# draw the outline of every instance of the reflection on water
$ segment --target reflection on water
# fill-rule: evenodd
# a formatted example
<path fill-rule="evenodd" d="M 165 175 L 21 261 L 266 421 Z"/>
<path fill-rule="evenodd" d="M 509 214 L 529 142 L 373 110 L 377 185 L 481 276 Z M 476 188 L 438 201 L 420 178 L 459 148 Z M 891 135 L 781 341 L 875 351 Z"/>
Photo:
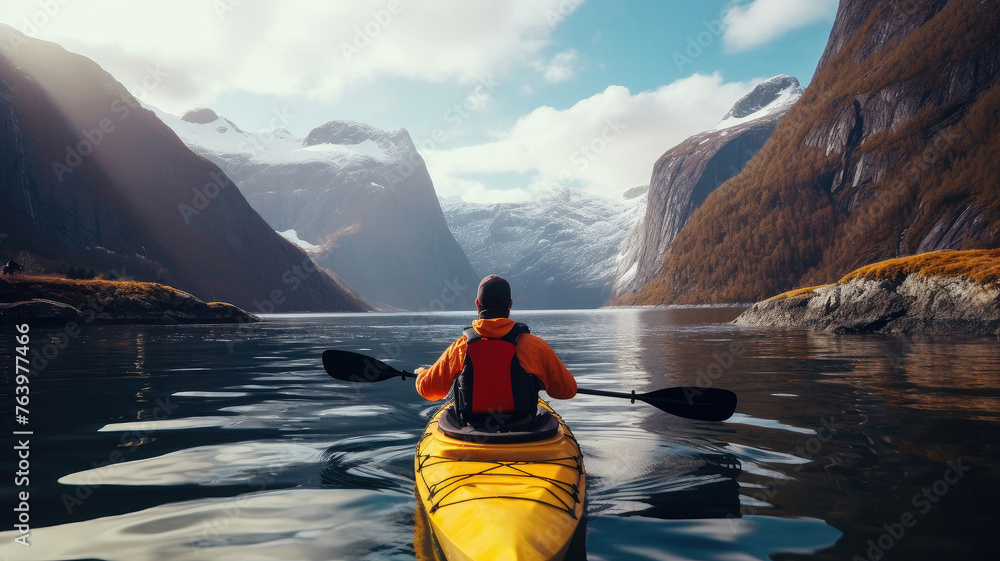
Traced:
<path fill-rule="evenodd" d="M 523 312 L 517 316 L 553 346 L 585 387 L 642 392 L 674 385 L 706 384 L 732 389 L 741 397 L 737 415 L 722 424 L 675 418 L 638 402 L 590 396 L 552 402 L 581 442 L 588 474 L 587 517 L 578 559 L 770 559 L 791 555 L 814 559 L 971 557 L 996 548 L 993 505 L 1000 499 L 1000 454 L 996 442 L 1000 403 L 1000 355 L 996 339 L 952 337 L 839 336 L 802 331 L 740 328 L 727 324 L 740 310 L 722 308 Z M 12 543 L 17 532 L 0 532 L 0 555 L 16 559 L 158 560 L 163 559 L 432 559 L 435 552 L 413 495 L 413 450 L 436 405 L 418 398 L 409 379 L 369 385 L 340 383 L 323 374 L 319 357 L 327 347 L 364 352 L 406 369 L 432 362 L 471 319 L 466 313 L 280 316 L 255 326 L 89 327 L 31 380 L 31 548 Z M 899 537 L 885 533 L 906 515 L 917 524 Z M 17 470 L 5 455 L 4 473 Z"/>
<path fill-rule="evenodd" d="M 204 559 L 242 561 L 250 558 L 284 560 L 377 559 L 413 557 L 407 540 L 395 541 L 401 530 L 412 523 L 401 509 L 400 501 L 388 501 L 378 493 L 359 490 L 342 490 L 336 493 L 315 489 L 289 489 L 248 494 L 218 499 L 200 499 L 162 504 L 145 510 L 32 531 L 31 547 L 18 550 L 8 549 L 15 559 L 68 559 L 99 558 L 150 561 L 185 559 Z"/>

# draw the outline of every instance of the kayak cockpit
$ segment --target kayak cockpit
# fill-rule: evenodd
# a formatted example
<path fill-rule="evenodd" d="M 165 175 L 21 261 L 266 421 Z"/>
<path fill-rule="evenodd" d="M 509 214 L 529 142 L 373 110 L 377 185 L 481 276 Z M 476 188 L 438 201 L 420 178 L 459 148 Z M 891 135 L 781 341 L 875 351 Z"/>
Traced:
<path fill-rule="evenodd" d="M 530 422 L 518 427 L 500 431 L 488 431 L 460 422 L 453 405 L 446 408 L 438 419 L 438 427 L 448 437 L 467 442 L 472 442 L 484 444 L 510 444 L 532 442 L 550 439 L 558 435 L 560 430 L 558 419 L 546 409 L 540 407 L 538 412 Z"/>

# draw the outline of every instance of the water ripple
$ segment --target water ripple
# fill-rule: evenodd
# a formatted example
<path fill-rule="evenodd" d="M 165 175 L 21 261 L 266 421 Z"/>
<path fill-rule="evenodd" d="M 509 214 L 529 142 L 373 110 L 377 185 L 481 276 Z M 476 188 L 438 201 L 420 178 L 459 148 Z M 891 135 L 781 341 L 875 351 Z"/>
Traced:
<path fill-rule="evenodd" d="M 236 444 L 202 446 L 180 450 L 151 458 L 122 462 L 66 475 L 57 481 L 64 485 L 117 485 L 150 486 L 191 484 L 216 486 L 221 485 L 246 484 L 259 478 L 261 472 L 269 472 L 294 465 L 318 462 L 322 451 L 312 446 L 279 441 L 244 441 Z"/>
<path fill-rule="evenodd" d="M 224 499 L 202 499 L 162 505 L 136 512 L 53 527 L 32 529 L 32 547 L 12 545 L 11 532 L 1 532 L 0 554 L 15 554 L 20 561 L 56 561 L 88 558 L 110 561 L 164 561 L 182 559 L 210 559 L 216 561 L 242 561 L 257 559 L 325 561 L 331 559 L 375 559 L 395 553 L 412 555 L 412 547 L 406 542 L 386 548 L 387 535 L 395 532 L 393 523 L 404 524 L 412 514 L 412 505 L 398 499 L 388 501 L 385 495 L 362 490 L 340 490 L 336 492 L 311 489 L 297 489 L 251 493 Z M 372 519 L 380 520 L 380 524 L 371 524 Z"/>

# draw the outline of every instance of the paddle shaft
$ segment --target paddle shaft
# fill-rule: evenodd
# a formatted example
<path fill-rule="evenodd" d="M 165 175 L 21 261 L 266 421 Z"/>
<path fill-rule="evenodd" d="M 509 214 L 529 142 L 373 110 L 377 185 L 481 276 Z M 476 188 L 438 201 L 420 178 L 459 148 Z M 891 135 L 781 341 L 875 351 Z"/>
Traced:
<path fill-rule="evenodd" d="M 665 412 L 682 417 L 699 420 L 718 421 L 728 419 L 734 412 L 737 399 L 735 394 L 726 390 L 712 388 L 680 387 L 667 388 L 643 394 L 615 392 L 578 387 L 577 393 L 599 396 L 642 401 Z M 324 368 L 331 377 L 344 381 L 355 382 L 377 382 L 397 378 L 405 379 L 415 377 L 412 373 L 399 370 L 376 359 L 360 354 L 347 351 L 329 350 L 323 353 Z"/>
<path fill-rule="evenodd" d="M 633 403 L 637 399 L 641 399 L 641 393 L 638 397 L 634 390 L 630 393 L 614 392 L 578 387 L 577 389 L 577 393 L 582 394 L 618 398 L 630 399 Z"/>

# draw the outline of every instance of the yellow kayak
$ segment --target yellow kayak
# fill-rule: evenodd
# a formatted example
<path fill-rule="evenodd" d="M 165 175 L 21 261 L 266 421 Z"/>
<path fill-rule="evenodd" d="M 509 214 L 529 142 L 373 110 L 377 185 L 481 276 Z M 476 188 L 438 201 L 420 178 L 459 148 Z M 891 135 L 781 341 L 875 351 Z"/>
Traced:
<path fill-rule="evenodd" d="M 585 473 L 580 449 L 570 430 L 556 413 L 540 400 L 539 406 L 544 412 L 532 426 L 515 433 L 484 434 L 457 425 L 447 406 L 438 411 L 428 424 L 418 444 L 415 458 L 416 490 L 438 546 L 449 561 L 481 560 L 562 560 L 569 548 L 584 511 Z"/>

